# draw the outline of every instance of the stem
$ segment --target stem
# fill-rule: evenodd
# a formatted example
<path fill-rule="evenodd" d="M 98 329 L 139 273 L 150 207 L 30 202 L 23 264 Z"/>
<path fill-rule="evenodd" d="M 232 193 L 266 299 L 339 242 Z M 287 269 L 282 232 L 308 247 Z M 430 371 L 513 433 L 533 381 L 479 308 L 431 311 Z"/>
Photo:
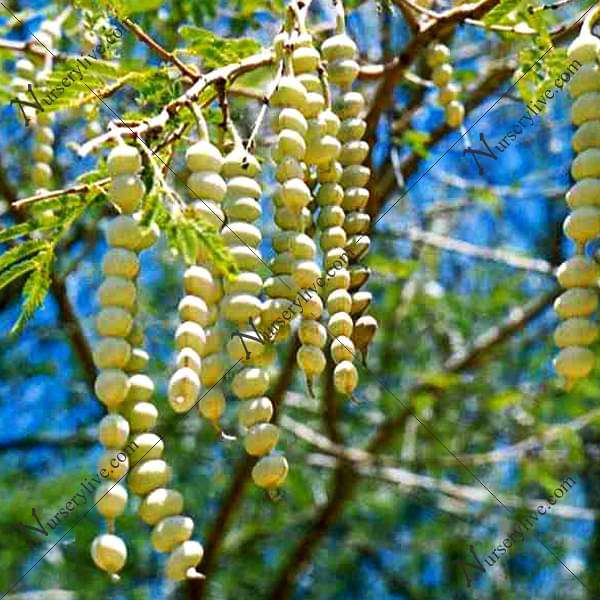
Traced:
<path fill-rule="evenodd" d="M 194 117 L 198 134 L 199 141 L 209 141 L 209 134 L 207 125 L 202 113 L 201 109 L 195 105 L 192 101 L 188 102 L 188 106 Z"/>
<path fill-rule="evenodd" d="M 594 35 L 592 32 L 592 28 L 600 15 L 600 4 L 592 9 L 586 16 L 581 27 L 581 32 L 579 35 L 585 34 L 586 35 Z"/>

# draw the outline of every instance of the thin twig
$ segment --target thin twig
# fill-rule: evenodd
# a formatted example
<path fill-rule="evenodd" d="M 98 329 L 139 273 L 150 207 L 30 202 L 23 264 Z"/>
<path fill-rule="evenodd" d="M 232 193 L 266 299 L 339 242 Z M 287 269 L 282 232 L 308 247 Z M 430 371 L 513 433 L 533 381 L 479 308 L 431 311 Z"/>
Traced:
<path fill-rule="evenodd" d="M 79 184 L 63 189 L 55 190 L 48 192 L 42 192 L 29 197 L 18 200 L 12 203 L 12 207 L 16 209 L 20 209 L 24 206 L 40 201 L 62 196 L 86 193 L 95 188 L 101 188 L 110 183 L 110 177 L 106 177 L 89 184 Z"/>

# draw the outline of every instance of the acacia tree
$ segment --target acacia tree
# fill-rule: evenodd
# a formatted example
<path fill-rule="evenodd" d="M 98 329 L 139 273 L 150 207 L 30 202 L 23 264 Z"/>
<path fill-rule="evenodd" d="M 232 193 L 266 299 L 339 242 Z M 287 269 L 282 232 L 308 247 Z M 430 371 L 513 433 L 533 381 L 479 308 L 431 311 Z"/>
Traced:
<path fill-rule="evenodd" d="M 598 39 L 592 32 L 598 9 L 568 1 L 536 6 L 513 0 L 484 0 L 473 4 L 324 2 L 155 3 L 122 1 L 51 6 L 41 11 L 11 3 L 3 6 L 3 152 L 0 186 L 4 199 L 0 285 L 4 324 L 13 334 L 2 342 L 2 397 L 12 428 L 6 428 L 3 527 L 22 533 L 4 552 L 3 586 L 11 593 L 23 588 L 74 590 L 76 596 L 162 597 L 173 593 L 195 598 L 256 594 L 263 598 L 468 597 L 476 592 L 503 597 L 553 597 L 552 580 L 569 598 L 597 597 L 596 457 L 598 410 L 589 405 L 600 390 L 589 374 L 593 367 L 597 276 L 589 245 L 598 235 Z M 547 309 L 559 295 L 556 368 L 565 380 L 555 382 L 551 369 L 553 316 Z M 561 230 L 568 179 L 570 137 L 575 150 L 565 232 L 575 249 L 563 243 Z M 106 448 L 96 469 L 97 439 Z M 501 247 L 516 244 L 537 258 Z M 119 579 L 115 586 L 93 563 Z"/>

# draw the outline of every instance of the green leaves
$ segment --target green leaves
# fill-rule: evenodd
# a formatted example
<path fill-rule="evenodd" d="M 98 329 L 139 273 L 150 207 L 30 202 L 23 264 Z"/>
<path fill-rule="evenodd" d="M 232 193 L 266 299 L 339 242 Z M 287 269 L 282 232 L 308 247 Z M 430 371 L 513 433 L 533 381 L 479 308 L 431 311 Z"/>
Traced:
<path fill-rule="evenodd" d="M 242 59 L 259 51 L 261 47 L 259 43 L 249 38 L 222 38 L 207 30 L 193 26 L 185 25 L 179 28 L 179 33 L 186 43 L 185 52 L 201 56 L 206 67 L 211 69 L 238 62 Z"/>
<path fill-rule="evenodd" d="M 488 25 L 499 24 L 511 24 L 510 19 L 511 13 L 517 9 L 523 4 L 523 0 L 501 0 L 501 2 L 485 15 L 483 22 Z M 509 23 L 506 23 L 508 19 Z"/>

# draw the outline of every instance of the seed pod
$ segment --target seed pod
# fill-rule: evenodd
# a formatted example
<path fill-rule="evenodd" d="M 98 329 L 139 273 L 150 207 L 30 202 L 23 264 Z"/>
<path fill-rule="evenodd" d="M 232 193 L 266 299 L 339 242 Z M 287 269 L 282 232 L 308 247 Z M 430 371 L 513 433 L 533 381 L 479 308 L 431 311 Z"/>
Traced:
<path fill-rule="evenodd" d="M 153 433 L 142 433 L 134 436 L 130 444 L 136 448 L 130 453 L 130 463 L 133 466 L 143 460 L 144 461 L 161 458 L 164 448 L 164 443 L 161 437 Z"/>
<path fill-rule="evenodd" d="M 300 324 L 298 332 L 299 338 L 302 344 L 307 345 L 314 346 L 321 349 L 325 346 L 327 339 L 327 329 L 317 321 L 313 320 L 303 320 Z"/>
<path fill-rule="evenodd" d="M 355 366 L 350 361 L 343 361 L 336 366 L 334 370 L 334 384 L 337 391 L 344 394 L 349 395 L 354 391 L 358 383 L 358 373 Z"/>
<path fill-rule="evenodd" d="M 45 164 L 46 163 L 37 162 L 34 166 L 32 171 L 31 178 L 36 188 L 43 188 L 48 187 L 50 183 L 52 178 L 52 170 L 49 165 Z"/>
<path fill-rule="evenodd" d="M 193 265 L 187 269 L 183 275 L 183 284 L 186 292 L 195 296 L 199 296 L 210 304 L 216 304 L 221 298 L 223 293 L 219 286 L 215 281 L 209 270 L 204 267 Z"/>
<path fill-rule="evenodd" d="M 54 153 L 52 147 L 48 145 L 44 144 L 36 144 L 33 149 L 32 156 L 35 161 L 39 161 L 41 163 L 50 163 L 54 157 Z"/>
<path fill-rule="evenodd" d="M 600 121 L 587 121 L 580 126 L 575 133 L 572 139 L 572 145 L 575 151 L 578 153 L 590 148 L 596 148 L 600 147 Z"/>
<path fill-rule="evenodd" d="M 217 423 L 225 410 L 225 397 L 220 387 L 213 387 L 202 395 L 198 403 L 198 408 L 201 415 L 208 420 L 214 423 Z"/>
<path fill-rule="evenodd" d="M 206 338 L 204 330 L 201 326 L 194 322 L 190 321 L 186 321 L 177 328 L 175 335 L 175 341 L 177 349 L 180 350 L 187 347 L 192 349 L 200 355 L 206 342 Z"/>
<path fill-rule="evenodd" d="M 208 141 L 198 141 L 186 150 L 186 163 L 189 170 L 195 172 L 201 172 L 201 171 L 218 173 L 223 165 L 223 158 L 219 150 Z"/>
<path fill-rule="evenodd" d="M 136 286 L 128 279 L 120 277 L 107 277 L 103 282 L 100 287 L 97 294 L 99 304 L 103 307 L 115 306 L 123 308 L 129 311 L 133 310 L 136 300 Z"/>
<path fill-rule="evenodd" d="M 144 431 L 153 428 L 156 423 L 158 416 L 158 412 L 156 408 L 153 404 L 146 402 L 137 402 L 131 409 L 128 416 L 131 430 L 134 431 Z"/>
<path fill-rule="evenodd" d="M 357 54 L 357 49 L 356 45 L 351 38 L 344 33 L 327 38 L 323 43 L 321 47 L 321 53 L 326 61 L 335 61 L 343 59 L 353 59 Z"/>
<path fill-rule="evenodd" d="M 154 392 L 154 384 L 151 378 L 144 374 L 136 373 L 129 378 L 130 389 L 129 390 L 127 399 L 137 402 L 138 401 L 146 401 L 150 399 Z"/>
<path fill-rule="evenodd" d="M 341 205 L 344 199 L 344 190 L 339 184 L 326 183 L 321 185 L 316 195 L 316 199 L 319 206 L 336 205 Z"/>
<path fill-rule="evenodd" d="M 370 305 L 372 301 L 372 293 L 365 291 L 355 292 L 352 296 L 352 305 L 351 309 L 350 314 L 354 316 L 360 316 L 367 310 Z"/>
<path fill-rule="evenodd" d="M 350 313 L 352 306 L 352 298 L 346 290 L 336 290 L 330 294 L 327 299 L 327 309 L 330 315 L 340 312 Z"/>
<path fill-rule="evenodd" d="M 240 245 L 229 248 L 229 252 L 237 264 L 238 268 L 243 270 L 254 271 L 260 269 L 263 264 L 261 258 L 260 251 L 249 247 Z M 275 248 L 275 239 L 274 237 L 273 242 Z M 281 233 L 289 233 L 287 232 L 278 232 Z"/>
<path fill-rule="evenodd" d="M 566 200 L 570 208 L 574 210 L 584 207 L 596 206 L 600 206 L 600 179 L 584 179 L 576 183 L 566 194 Z"/>
<path fill-rule="evenodd" d="M 576 157 L 575 158 L 571 166 L 571 174 L 575 180 L 580 180 L 587 178 L 600 177 L 600 149 L 592 148 L 583 152 Z"/>
<path fill-rule="evenodd" d="M 452 78 L 453 74 L 453 69 L 450 64 L 444 63 L 446 64 L 441 64 L 434 68 L 432 75 L 432 80 L 435 85 L 440 88 L 445 86 L 449 84 Z"/>
<path fill-rule="evenodd" d="M 101 371 L 96 379 L 94 387 L 98 399 L 110 409 L 114 408 L 124 401 L 129 391 L 130 385 L 128 375 L 121 370 L 115 369 L 107 369 Z"/>
<path fill-rule="evenodd" d="M 589 63 L 585 63 L 571 78 L 567 90 L 572 98 L 579 98 L 579 96 L 593 92 L 600 92 L 600 68 L 597 64 Z"/>
<path fill-rule="evenodd" d="M 587 121 L 600 120 L 600 93 L 596 92 L 584 94 L 578 97 L 574 103 L 571 110 L 571 121 L 577 126 Z"/>
<path fill-rule="evenodd" d="M 241 399 L 247 399 L 255 397 L 263 396 L 269 387 L 270 382 L 268 374 L 264 369 L 250 367 L 244 369 L 235 375 L 232 384 L 232 389 L 235 395 Z"/>
<path fill-rule="evenodd" d="M 310 259 L 314 259 L 316 255 L 316 245 L 312 239 L 304 233 L 301 233 L 294 236 L 291 245 L 291 251 L 294 258 L 298 260 Z"/>
<path fill-rule="evenodd" d="M 321 299 L 318 295 L 314 294 L 305 302 L 304 307 L 303 318 L 310 320 L 316 320 L 320 318 L 323 311 L 323 304 Z"/>
<path fill-rule="evenodd" d="M 598 267 L 594 262 L 582 256 L 576 256 L 560 264 L 557 273 L 557 278 L 560 284 L 563 288 L 586 287 L 592 287 L 597 285 L 598 277 Z"/>
<path fill-rule="evenodd" d="M 93 356 L 95 366 L 99 369 L 121 369 L 125 368 L 131 356 L 131 347 L 126 341 L 121 338 L 114 337 L 107 337 L 99 340 L 94 349 Z"/>
<path fill-rule="evenodd" d="M 124 513 L 126 507 L 128 496 L 126 489 L 121 485 L 110 482 L 106 482 L 97 488 L 94 498 L 95 505 L 99 513 L 107 519 L 114 519 Z"/>
<path fill-rule="evenodd" d="M 227 187 L 223 179 L 218 173 L 207 171 L 198 171 L 191 174 L 187 181 L 187 186 L 193 196 L 203 200 L 212 200 L 216 202 L 221 202 L 225 196 Z"/>
<path fill-rule="evenodd" d="M 262 456 L 269 453 L 275 446 L 279 438 L 279 428 L 271 423 L 259 423 L 251 427 L 244 439 L 244 446 L 247 453 L 253 456 Z"/>
<path fill-rule="evenodd" d="M 331 335 L 336 337 L 343 336 L 348 337 L 352 336 L 353 330 L 353 321 L 347 312 L 337 312 L 331 315 L 328 324 L 328 328 Z"/>
<path fill-rule="evenodd" d="M 225 365 L 224 356 L 220 354 L 212 354 L 206 357 L 205 357 L 202 363 L 200 374 L 200 379 L 203 386 L 210 387 L 217 384 L 223 377 L 225 373 Z"/>
<path fill-rule="evenodd" d="M 448 62 L 450 58 L 450 51 L 448 47 L 440 43 L 436 43 L 429 46 L 426 53 L 426 62 L 429 67 L 434 67 Z"/>
<path fill-rule="evenodd" d="M 110 152 L 107 159 L 107 167 L 109 175 L 113 178 L 122 175 L 128 175 L 137 173 L 141 168 L 141 157 L 139 151 L 133 146 L 123 144 L 119 144 L 114 148 Z"/>
<path fill-rule="evenodd" d="M 598 294 L 593 290 L 582 288 L 573 288 L 564 292 L 554 303 L 554 309 L 559 318 L 566 319 L 574 317 L 587 317 L 594 313 L 598 306 Z"/>
<path fill-rule="evenodd" d="M 564 223 L 563 228 L 565 233 L 568 237 L 576 242 L 585 243 L 599 236 L 600 234 L 600 209 L 593 207 L 583 207 L 575 210 L 568 216 Z"/>
<path fill-rule="evenodd" d="M 169 516 L 162 519 L 154 528 L 152 532 L 151 539 L 152 544 L 155 549 L 160 552 L 171 552 L 177 545 L 190 539 L 193 532 L 194 524 L 192 518 L 177 515 L 179 516 Z"/>
<path fill-rule="evenodd" d="M 335 363 L 338 364 L 344 361 L 352 361 L 354 357 L 355 353 L 354 345 L 351 339 L 347 337 L 338 337 L 332 341 L 331 348 L 331 355 Z"/>
<path fill-rule="evenodd" d="M 226 199 L 224 205 L 225 212 L 229 219 L 233 221 L 238 220 L 249 222 L 256 220 L 261 216 L 262 210 L 259 203 L 254 198 L 237 198 L 235 199 Z"/>
<path fill-rule="evenodd" d="M 180 493 L 174 490 L 162 488 L 158 488 L 148 494 L 141 503 L 138 512 L 141 519 L 149 525 L 155 525 L 164 518 L 177 515 L 181 513 L 183 509 L 183 498 Z"/>
<path fill-rule="evenodd" d="M 121 449 L 125 447 L 130 430 L 128 421 L 120 415 L 116 414 L 108 414 L 100 421 L 99 428 L 98 437 L 101 443 L 106 447 L 117 449 Z"/>
<path fill-rule="evenodd" d="M 163 459 L 152 459 L 138 464 L 132 468 L 128 476 L 128 485 L 132 492 L 140 496 L 144 496 L 153 490 L 166 485 L 170 478 L 171 474 L 171 469 Z"/>
<path fill-rule="evenodd" d="M 356 348 L 365 354 L 378 329 L 378 324 L 375 318 L 369 315 L 363 315 L 357 320 L 352 333 L 352 340 Z"/>
<path fill-rule="evenodd" d="M 121 277 L 129 279 L 133 279 L 139 274 L 139 260 L 136 254 L 129 250 L 122 248 L 111 248 L 104 256 L 102 262 L 102 272 L 107 277 Z"/>
<path fill-rule="evenodd" d="M 268 397 L 261 397 L 259 398 L 255 398 L 242 402 L 242 403 L 238 412 L 238 420 L 241 427 L 249 428 L 258 423 L 270 421 L 273 415 L 273 406 Z"/>
<path fill-rule="evenodd" d="M 284 76 L 281 79 L 271 99 L 271 105 L 277 107 L 291 107 L 301 111 L 305 108 L 307 93 L 305 88 L 295 77 Z"/>
<path fill-rule="evenodd" d="M 597 325 L 585 318 L 572 318 L 564 321 L 555 329 L 554 338 L 555 344 L 560 348 L 571 346 L 587 346 L 594 342 L 598 336 L 598 329 Z"/>
<path fill-rule="evenodd" d="M 129 469 L 129 461 L 126 455 L 122 452 L 116 452 L 113 450 L 107 450 L 101 457 L 98 464 L 98 469 L 102 474 L 104 470 L 108 473 L 107 477 L 114 481 L 118 481 L 126 475 Z"/>
<path fill-rule="evenodd" d="M 265 488 L 275 488 L 281 486 L 285 480 L 289 471 L 289 467 L 285 457 L 278 455 L 269 455 L 261 458 L 252 469 L 252 478 L 256 485 Z"/>
<path fill-rule="evenodd" d="M 567 55 L 570 60 L 575 60 L 584 63 L 595 63 L 599 52 L 600 52 L 600 40 L 594 35 L 589 33 L 581 32 L 577 38 L 571 43 L 567 50 Z"/>
<path fill-rule="evenodd" d="M 448 84 L 440 89 L 438 93 L 438 103 L 443 106 L 447 105 L 454 101 L 458 100 L 460 91 L 460 89 L 458 85 L 452 83 L 448 83 Z"/>
<path fill-rule="evenodd" d="M 119 572 L 125 564 L 127 557 L 127 552 L 126 547 L 122 539 L 114 535 L 108 534 L 104 534 L 96 537 L 92 543 L 91 549 L 91 553 L 93 560 L 97 567 L 109 573 L 114 574 Z"/>
<path fill-rule="evenodd" d="M 465 114 L 465 110 L 463 104 L 457 100 L 453 100 L 447 104 L 445 112 L 446 114 L 446 123 L 451 127 L 456 128 L 461 126 L 464 120 Z"/>
<path fill-rule="evenodd" d="M 365 103 L 363 96 L 357 92 L 346 92 L 338 102 L 335 107 L 335 111 L 340 119 L 345 119 L 357 117 L 364 111 Z"/>
<path fill-rule="evenodd" d="M 302 345 L 298 351 L 296 357 L 298 366 L 303 370 L 307 377 L 315 377 L 321 374 L 325 368 L 326 364 L 326 359 L 322 350 L 316 346 L 310 345 Z"/>
<path fill-rule="evenodd" d="M 177 370 L 172 376 L 169 382 L 168 394 L 169 402 L 174 411 L 181 413 L 186 412 L 196 403 L 200 388 L 200 380 L 198 374 L 191 368 L 184 367 Z"/>
<path fill-rule="evenodd" d="M 562 349 L 552 362 L 557 373 L 568 379 L 579 379 L 587 376 L 593 368 L 595 361 L 594 353 L 587 348 L 579 347 L 568 347 Z"/>
<path fill-rule="evenodd" d="M 203 554 L 203 548 L 198 542 L 192 541 L 187 541 L 176 547 L 169 557 L 166 567 L 166 573 L 167 577 L 175 581 L 179 581 L 188 578 L 194 578 L 200 576 L 195 572 L 194 567 L 202 560 Z"/>

